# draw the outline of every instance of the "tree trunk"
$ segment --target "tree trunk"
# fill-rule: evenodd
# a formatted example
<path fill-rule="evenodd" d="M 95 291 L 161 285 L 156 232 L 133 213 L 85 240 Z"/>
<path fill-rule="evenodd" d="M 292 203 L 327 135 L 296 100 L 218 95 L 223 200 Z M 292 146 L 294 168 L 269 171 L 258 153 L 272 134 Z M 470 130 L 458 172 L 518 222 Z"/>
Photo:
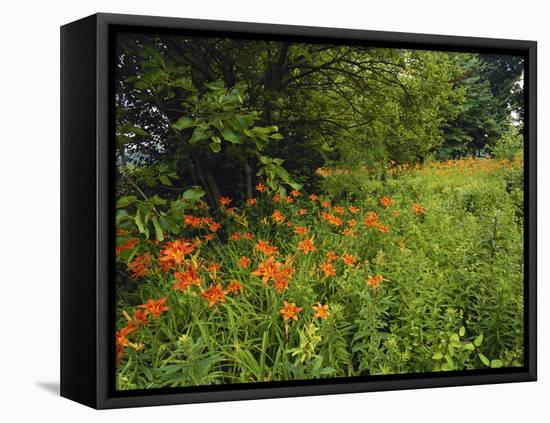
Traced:
<path fill-rule="evenodd" d="M 212 195 L 214 198 L 216 203 L 216 207 L 218 206 L 220 197 L 221 197 L 221 193 L 219 189 L 217 184 L 208 164 L 204 162 L 203 171 L 207 183 Z"/>
<path fill-rule="evenodd" d="M 246 192 L 247 198 L 252 198 L 253 196 L 253 189 L 252 184 L 253 186 L 252 177 L 252 169 L 246 158 L 244 160 L 244 168 L 246 176 Z"/>
<path fill-rule="evenodd" d="M 212 193 L 210 189 L 202 167 L 200 162 L 198 158 L 194 155 L 192 156 L 195 166 L 196 173 L 201 182 L 206 194 L 207 200 L 210 205 L 215 209 L 218 207 L 218 202 Z"/>
<path fill-rule="evenodd" d="M 194 163 L 189 166 L 189 171 L 191 178 L 192 181 L 194 185 L 199 185 L 199 178 L 197 174 L 197 170 L 195 165 Z"/>
<path fill-rule="evenodd" d="M 285 71 L 285 65 L 289 49 L 289 43 L 284 42 L 286 43 L 282 43 L 280 48 L 279 53 L 278 61 L 275 67 L 272 78 L 273 84 L 272 89 L 280 90 L 282 86 L 283 78 Z"/>
<path fill-rule="evenodd" d="M 267 58 L 268 64 L 264 78 L 265 90 L 265 98 L 263 110 L 263 117 L 267 124 L 272 124 L 272 104 L 280 94 L 279 92 L 283 84 L 283 80 L 285 72 L 286 66 L 285 66 L 288 54 L 290 43 L 282 43 L 278 52 L 272 51 L 269 47 L 267 52 L 268 56 Z"/>

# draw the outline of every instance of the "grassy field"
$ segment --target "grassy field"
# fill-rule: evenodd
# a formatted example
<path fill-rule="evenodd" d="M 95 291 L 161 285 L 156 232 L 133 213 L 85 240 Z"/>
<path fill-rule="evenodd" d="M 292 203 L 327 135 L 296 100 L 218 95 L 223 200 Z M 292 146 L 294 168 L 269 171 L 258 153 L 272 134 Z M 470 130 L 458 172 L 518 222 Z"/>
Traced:
<path fill-rule="evenodd" d="M 324 169 L 323 188 L 318 193 L 294 192 L 284 198 L 271 194 L 261 183 L 256 187 L 255 198 L 242 205 L 222 196 L 222 211 L 211 214 L 205 207 L 182 216 L 186 228 L 180 237 L 159 242 L 137 240 L 120 227 L 117 240 L 117 389 L 128 389 L 423 372 L 523 365 L 523 196 L 522 163 L 487 159 L 467 159 L 391 169 L 382 174 Z"/>

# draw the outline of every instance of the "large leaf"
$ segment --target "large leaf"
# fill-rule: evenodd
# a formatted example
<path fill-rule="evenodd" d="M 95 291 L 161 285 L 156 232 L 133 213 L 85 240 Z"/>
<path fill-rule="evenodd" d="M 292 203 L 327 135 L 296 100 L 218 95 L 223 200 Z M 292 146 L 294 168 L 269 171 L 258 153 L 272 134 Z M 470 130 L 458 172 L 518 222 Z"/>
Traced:
<path fill-rule="evenodd" d="M 152 219 L 152 222 L 155 229 L 155 237 L 157 241 L 163 241 L 164 239 L 163 230 L 156 216 L 155 215 Z"/>
<path fill-rule="evenodd" d="M 167 230 L 172 233 L 178 233 L 179 229 L 177 221 L 181 221 L 181 213 L 179 213 L 174 219 L 172 215 L 166 216 L 160 216 L 159 218 L 159 222 L 162 228 Z"/>
<path fill-rule="evenodd" d="M 182 88 L 189 91 L 196 91 L 196 88 L 194 87 L 190 78 L 181 78 L 176 81 L 176 83 L 177 85 Z"/>
<path fill-rule="evenodd" d="M 137 197 L 133 195 L 128 195 L 130 196 L 124 196 L 120 198 L 116 201 L 116 208 L 123 208 L 128 206 L 129 205 L 134 203 L 137 199 Z"/>
<path fill-rule="evenodd" d="M 222 135 L 225 140 L 230 142 L 234 144 L 241 144 L 243 141 L 242 137 L 240 137 L 232 130 L 228 128 L 224 128 L 221 132 Z"/>
<path fill-rule="evenodd" d="M 441 360 L 443 357 L 443 353 L 439 351 L 438 351 L 433 354 L 432 359 L 437 360 Z"/>
<path fill-rule="evenodd" d="M 191 137 L 189 140 L 190 143 L 193 144 L 206 139 L 209 138 L 210 134 L 209 131 L 207 131 L 199 127 L 195 127 L 195 128 Z"/>
<path fill-rule="evenodd" d="M 484 365 L 489 366 L 490 366 L 490 361 L 484 354 L 480 353 L 478 353 L 478 356 Z"/>
<path fill-rule="evenodd" d="M 495 359 L 490 362 L 491 369 L 492 368 L 499 368 L 503 367 L 504 364 L 502 360 L 498 359 Z"/>
<path fill-rule="evenodd" d="M 183 193 L 182 198 L 187 201 L 192 203 L 200 201 L 201 199 L 205 194 L 204 190 L 201 189 L 203 188 L 197 187 L 193 187 L 195 188 L 188 189 Z"/>
<path fill-rule="evenodd" d="M 299 183 L 295 182 L 289 182 L 289 184 L 293 189 L 298 191 L 298 190 L 302 189 L 303 185 Z"/>
<path fill-rule="evenodd" d="M 481 334 L 477 336 L 473 342 L 476 347 L 478 347 L 482 344 L 483 340 L 483 334 Z"/>
<path fill-rule="evenodd" d="M 172 127 L 178 130 L 182 130 L 195 126 L 195 121 L 192 119 L 188 117 L 180 117 L 176 122 L 172 124 Z"/>
<path fill-rule="evenodd" d="M 172 186 L 172 182 L 170 180 L 167 175 L 161 174 L 163 175 L 159 175 L 159 179 L 161 183 L 167 186 Z"/>
<path fill-rule="evenodd" d="M 144 234 L 146 233 L 143 221 L 140 210 L 138 208 L 135 218 L 135 223 L 138 228 L 139 232 Z"/>

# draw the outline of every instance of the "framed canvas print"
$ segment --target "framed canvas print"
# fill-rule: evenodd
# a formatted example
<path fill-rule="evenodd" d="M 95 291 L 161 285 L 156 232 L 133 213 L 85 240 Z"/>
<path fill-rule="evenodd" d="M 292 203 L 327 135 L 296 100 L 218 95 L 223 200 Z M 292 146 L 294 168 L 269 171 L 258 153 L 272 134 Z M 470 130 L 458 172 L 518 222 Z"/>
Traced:
<path fill-rule="evenodd" d="M 61 395 L 96 408 L 107 408 L 536 380 L 536 42 L 104 14 L 97 14 L 61 27 L 61 243 Z"/>

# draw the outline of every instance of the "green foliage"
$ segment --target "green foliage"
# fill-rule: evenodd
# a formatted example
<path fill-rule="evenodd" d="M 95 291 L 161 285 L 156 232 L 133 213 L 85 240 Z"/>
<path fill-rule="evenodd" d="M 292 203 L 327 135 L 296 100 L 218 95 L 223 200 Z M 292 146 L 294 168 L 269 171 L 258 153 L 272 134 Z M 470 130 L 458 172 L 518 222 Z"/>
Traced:
<path fill-rule="evenodd" d="M 140 254 L 148 253 L 159 259 L 164 244 L 152 245 L 143 242 L 118 256 L 117 297 L 118 329 L 128 323 L 123 311 L 131 316 L 136 307 L 151 298 L 167 297 L 167 311 L 127 336 L 137 350 L 129 345 L 117 369 L 118 388 L 127 389 L 387 374 L 415 373 L 522 366 L 523 362 L 523 281 L 522 220 L 517 218 L 513 194 L 502 181 L 519 164 L 494 160 L 464 160 L 455 162 L 436 163 L 417 169 L 388 170 L 384 178 L 375 179 L 366 191 L 335 197 L 324 192 L 320 200 L 332 200 L 329 209 L 301 194 L 292 203 L 273 201 L 274 191 L 259 194 L 256 205 L 235 204 L 235 212 L 217 215 L 222 227 L 211 242 L 198 244 L 192 255 L 203 285 L 182 291 L 173 289 L 174 275 L 151 263 L 145 276 L 134 279 L 127 267 Z M 288 289 L 278 292 L 252 273 L 265 258 L 254 247 L 260 238 L 278 247 L 277 260 L 289 260 L 294 270 Z M 306 226 L 317 250 L 305 254 L 297 248 L 301 237 L 283 223 L 278 224 L 269 216 L 277 209 L 294 226 Z M 225 293 L 225 301 L 209 307 L 203 296 L 209 284 L 225 287 L 234 279 L 243 284 L 239 293 Z M 367 172 L 332 172 L 328 187 L 362 185 L 373 176 Z M 327 212 L 359 222 L 352 234 L 344 235 L 343 228 L 326 222 L 320 212 Z M 181 226 L 169 239 L 202 239 L 208 228 Z M 336 252 L 335 275 L 326 277 L 320 269 L 328 251 Z M 283 300 L 301 307 L 296 320 L 282 320 Z M 363 223 L 372 210 L 389 229 L 387 234 Z M 320 303 L 330 305 L 328 318 L 316 318 L 312 306 Z M 133 208 L 140 198 L 119 198 L 124 208 Z M 255 239 L 231 238 L 231 233 L 250 231 Z M 212 274 L 205 266 L 212 261 L 221 265 L 220 273 Z M 349 253 L 357 260 L 351 267 L 343 264 L 342 256 Z M 137 228 L 130 226 L 124 240 L 141 236 Z M 384 277 L 375 289 L 368 278 L 378 273 Z M 185 209 L 181 213 L 204 216 L 204 209 Z M 252 259 L 248 268 L 237 264 L 243 255 Z M 394 201 L 384 208 L 378 200 L 385 195 Z M 190 190 L 186 199 L 196 201 L 203 196 Z M 359 214 L 348 212 L 349 206 L 358 206 Z M 347 211 L 338 215 L 338 205 Z M 479 189 L 490 199 L 484 201 Z M 296 213 L 306 208 L 307 214 Z"/>
<path fill-rule="evenodd" d="M 205 193 L 201 187 L 194 187 L 186 189 L 182 194 L 172 200 L 165 199 L 156 194 L 149 196 L 136 184 L 140 183 L 153 188 L 154 184 L 171 186 L 175 174 L 168 172 L 164 166 L 158 166 L 154 168 L 139 168 L 129 164 L 120 172 L 121 183 L 127 182 L 133 191 L 139 195 L 125 195 L 119 196 L 116 202 L 116 226 L 128 231 L 136 228 L 145 239 L 155 238 L 158 242 L 164 240 L 164 233 L 178 233 L 182 228 L 183 223 L 181 217 L 185 210 L 195 210 L 201 203 Z M 120 244 L 128 239 L 123 237 L 119 239 Z"/>
<path fill-rule="evenodd" d="M 343 174 L 330 174 L 325 177 L 322 183 L 322 189 L 330 197 L 340 201 L 344 200 L 351 201 L 358 201 L 368 203 L 374 203 L 376 197 L 383 189 L 383 182 L 375 176 L 371 176 L 362 172 L 350 172 Z"/>
<path fill-rule="evenodd" d="M 519 155 L 520 157 L 523 153 L 523 147 L 524 141 L 523 136 L 521 133 L 521 128 L 510 126 L 506 132 L 491 146 L 490 150 L 494 157 L 501 159 L 514 160 Z"/>
<path fill-rule="evenodd" d="M 456 109 L 457 114 L 444 125 L 445 135 L 445 140 L 442 146 L 437 151 L 438 157 L 449 158 L 454 158 L 472 155 L 486 154 L 492 151 L 495 145 L 502 138 L 514 131 L 513 123 L 522 118 L 523 110 L 521 94 L 522 88 L 520 81 L 522 77 L 523 67 L 522 58 L 513 56 L 475 55 L 454 54 L 452 56 L 457 66 L 453 80 L 454 89 L 461 93 L 464 101 Z"/>
<path fill-rule="evenodd" d="M 275 126 L 263 127 L 253 125 L 260 119 L 259 113 L 247 111 L 243 105 L 246 94 L 246 85 L 241 83 L 229 89 L 225 88 L 222 81 L 206 84 L 207 91 L 200 96 L 190 96 L 182 108 L 187 115 L 178 118 L 171 126 L 178 131 L 185 131 L 182 135 L 189 135 L 187 142 L 194 145 L 205 141 L 213 152 L 218 154 L 221 150 L 224 142 L 235 145 L 242 145 L 247 144 L 245 150 L 251 153 L 255 151 L 262 151 L 271 139 L 282 139 Z"/>
<path fill-rule="evenodd" d="M 520 57 L 397 49 L 182 36 L 124 34 L 117 38 L 116 109 L 117 343 L 118 347 L 117 384 L 119 390 L 265 381 L 510 367 L 523 365 L 523 176 L 521 124 L 523 63 Z M 256 243 L 262 240 L 278 248 L 276 272 L 291 269 L 278 289 L 258 276 L 260 264 L 269 265 Z M 166 308 L 139 319 L 149 300 L 162 299 Z M 283 320 L 286 305 L 294 303 L 300 312 Z M 321 317 L 315 307 L 330 306 L 330 314 Z M 319 200 L 307 200 L 306 192 L 319 194 Z M 315 247 L 304 253 L 306 239 Z M 181 257 L 170 248 L 188 251 Z M 466 156 L 457 161 L 433 161 Z M 334 250 L 337 260 L 325 257 Z"/>

